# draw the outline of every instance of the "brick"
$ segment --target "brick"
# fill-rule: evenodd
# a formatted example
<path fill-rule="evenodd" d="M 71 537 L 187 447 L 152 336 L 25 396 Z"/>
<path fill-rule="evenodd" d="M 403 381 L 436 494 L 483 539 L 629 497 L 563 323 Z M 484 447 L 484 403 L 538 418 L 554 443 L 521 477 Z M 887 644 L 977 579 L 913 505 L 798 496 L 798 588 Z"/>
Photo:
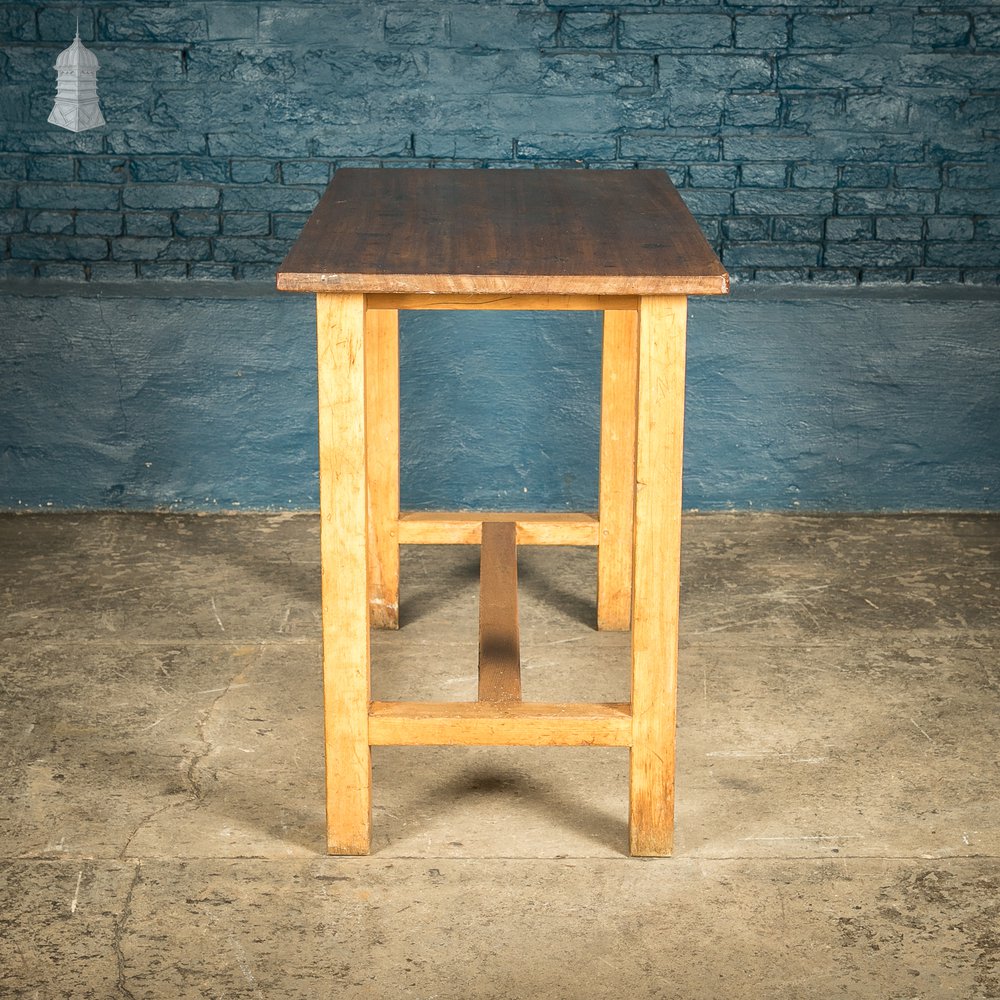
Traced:
<path fill-rule="evenodd" d="M 43 234 L 72 234 L 74 229 L 74 220 L 72 212 L 66 211 L 46 211 L 27 212 L 26 227 L 28 232 Z"/>
<path fill-rule="evenodd" d="M 971 28 L 970 18 L 965 15 L 919 15 L 914 18 L 912 39 L 914 46 L 925 46 L 933 48 L 952 48 L 968 45 Z"/>
<path fill-rule="evenodd" d="M 128 160 L 129 166 L 128 178 L 138 183 L 171 183 L 179 180 L 180 166 L 178 159 L 174 157 L 170 158 L 143 156 Z"/>
<path fill-rule="evenodd" d="M 685 188 L 680 191 L 681 196 L 690 211 L 696 215 L 700 214 L 707 216 L 728 214 L 732 213 L 732 196 L 730 191 L 690 188 Z"/>
<path fill-rule="evenodd" d="M 931 266 L 954 267 L 977 267 L 996 268 L 1000 263 L 1000 240 L 966 242 L 946 241 L 928 241 L 926 252 L 926 264 Z"/>
<path fill-rule="evenodd" d="M 763 187 L 782 188 L 786 187 L 788 168 L 784 163 L 746 163 L 740 166 L 740 187 Z"/>
<path fill-rule="evenodd" d="M 793 17 L 792 21 L 790 49 L 818 48 L 823 49 L 848 50 L 864 49 L 874 44 L 883 43 L 909 44 L 912 30 L 910 18 L 904 15 L 893 16 L 880 14 L 857 13 L 828 15 L 800 14 Z"/>
<path fill-rule="evenodd" d="M 148 47 L 141 48 L 141 58 L 136 59 L 136 46 L 114 46 L 102 45 L 97 54 L 101 63 L 98 78 L 99 95 L 102 88 L 102 80 L 120 81 L 127 80 L 134 89 L 136 81 L 145 81 L 162 86 L 168 83 L 182 84 L 185 76 L 182 48 Z"/>
<path fill-rule="evenodd" d="M 266 236 L 270 234 L 271 222 L 270 216 L 266 213 L 234 212 L 227 212 L 221 218 L 223 234 L 227 236 Z"/>
<path fill-rule="evenodd" d="M 819 243 L 823 237 L 823 220 L 817 217 L 809 216 L 778 216 L 774 220 L 772 233 L 775 241 L 802 243 L 806 242 Z"/>
<path fill-rule="evenodd" d="M 724 120 L 727 125 L 740 126 L 750 126 L 759 125 L 764 126 L 777 124 L 781 106 L 778 93 L 757 93 L 749 94 L 737 93 L 727 93 L 724 104 Z"/>
<path fill-rule="evenodd" d="M 101 157 L 87 156 L 79 158 L 77 167 L 79 180 L 83 182 L 117 184 L 124 183 L 128 176 L 128 162 L 122 157 Z"/>
<path fill-rule="evenodd" d="M 416 136 L 414 151 L 417 157 L 435 158 L 440 157 L 446 160 L 471 158 L 476 159 L 488 158 L 493 159 L 508 158 L 513 155 L 514 140 L 505 136 L 484 133 L 477 130 L 472 132 L 466 131 L 456 134 L 449 131 L 426 134 L 421 133 Z M 526 139 L 526 145 L 530 145 L 530 141 Z"/>
<path fill-rule="evenodd" d="M 894 171 L 895 182 L 900 187 L 924 189 L 938 189 L 941 185 L 941 168 L 935 165 L 921 165 L 917 166 L 897 166 Z"/>
<path fill-rule="evenodd" d="M 897 189 L 885 189 L 869 191 L 858 189 L 854 190 L 842 190 L 837 193 L 838 214 L 847 215 L 880 214 L 888 213 L 899 214 L 929 215 L 934 213 L 935 196 L 932 192 L 912 191 Z"/>
<path fill-rule="evenodd" d="M 895 73 L 896 85 L 911 85 L 927 87 L 965 87 L 978 90 L 1000 90 L 1000 62 L 988 51 L 959 51 L 951 53 L 938 52 L 928 53 L 907 53 L 899 57 Z"/>
<path fill-rule="evenodd" d="M 107 151 L 114 154 L 199 154 L 205 152 L 205 138 L 201 132 L 185 132 L 176 128 L 148 129 L 121 130 L 111 129 L 106 136 Z"/>
<path fill-rule="evenodd" d="M 788 34 L 788 19 L 783 16 L 766 16 L 753 15 L 749 16 L 736 16 L 735 21 L 735 38 L 737 48 L 771 50 L 782 49 L 786 46 Z"/>
<path fill-rule="evenodd" d="M 874 218 L 867 216 L 854 217 L 848 216 L 836 216 L 825 219 L 825 233 L 826 239 L 834 242 L 864 240 L 871 239 L 874 233 Z"/>
<path fill-rule="evenodd" d="M 215 236 L 220 232 L 220 215 L 211 212 L 179 211 L 174 218 L 174 232 L 179 237 Z"/>
<path fill-rule="evenodd" d="M 201 182 L 221 184 L 227 181 L 227 164 L 223 161 L 217 160 L 207 157 L 181 157 L 177 162 L 177 180 L 181 182 Z"/>
<path fill-rule="evenodd" d="M 86 280 L 86 267 L 81 263 L 53 262 L 38 264 L 38 278 L 44 280 L 70 281 L 82 283 Z"/>
<path fill-rule="evenodd" d="M 891 172 L 889 166 L 870 164 L 847 164 L 842 168 L 838 186 L 845 187 L 875 188 L 888 186 Z"/>
<path fill-rule="evenodd" d="M 833 90 L 846 88 L 875 89 L 885 85 L 890 76 L 890 63 L 865 58 L 862 54 L 852 57 L 845 53 L 808 55 L 779 54 L 777 61 L 777 81 L 780 88 L 800 88 L 824 90 Z"/>
<path fill-rule="evenodd" d="M 111 41 L 145 41 L 161 44 L 168 42 L 188 43 L 207 40 L 208 32 L 203 5 L 183 4 L 172 4 L 168 6 L 156 6 L 148 4 L 117 5 L 98 14 L 98 31 L 101 39 Z"/>
<path fill-rule="evenodd" d="M 792 183 L 795 188 L 834 188 L 838 178 L 838 167 L 834 164 L 795 163 L 792 169 Z"/>
<path fill-rule="evenodd" d="M 721 230 L 723 235 L 726 239 L 738 242 L 765 241 L 770 238 L 771 223 L 769 218 L 749 217 L 737 217 L 722 220 Z"/>
<path fill-rule="evenodd" d="M 970 217 L 931 216 L 927 220 L 927 231 L 928 239 L 937 241 L 952 240 L 967 241 L 973 238 L 975 230 L 974 220 Z"/>
<path fill-rule="evenodd" d="M 110 261 L 89 263 L 90 281 L 95 282 L 126 282 L 134 280 L 136 276 L 136 265 L 132 263 L 126 263 Z"/>
<path fill-rule="evenodd" d="M 297 3 L 292 0 L 259 4 L 258 41 L 264 45 L 301 45 L 304 39 L 336 39 L 338 49 L 369 46 L 382 39 L 382 9 L 374 4 L 359 4 L 351 7 L 341 3 L 320 5 Z"/>
<path fill-rule="evenodd" d="M 614 136 L 533 135 L 524 137 L 518 137 L 516 147 L 516 158 L 523 160 L 568 160 L 577 162 L 601 160 L 613 160 L 616 154 L 617 144 Z"/>
<path fill-rule="evenodd" d="M 881 129 L 908 132 L 910 103 L 905 99 L 884 94 L 874 95 L 858 95 L 850 94 L 846 99 L 845 119 L 848 128 Z"/>
<path fill-rule="evenodd" d="M 75 231 L 76 235 L 106 236 L 111 237 L 121 235 L 123 231 L 123 216 L 117 212 L 80 212 L 76 214 L 75 225 Z"/>
<path fill-rule="evenodd" d="M 219 188 L 209 185 L 191 183 L 193 184 L 131 184 L 125 186 L 122 193 L 123 203 L 127 208 L 146 209 L 213 208 L 219 204 L 220 194 Z"/>
<path fill-rule="evenodd" d="M 611 13 L 567 12 L 561 22 L 559 28 L 559 45 L 569 48 L 611 48 L 615 34 L 615 16 Z"/>
<path fill-rule="evenodd" d="M 660 84 L 664 89 L 676 88 L 681 93 L 700 93 L 706 97 L 734 90 L 773 90 L 770 60 L 762 56 L 719 53 L 706 53 L 697 55 L 672 56 L 659 59 Z"/>
<path fill-rule="evenodd" d="M 331 170 L 329 161 L 323 160 L 301 160 L 299 161 L 284 161 L 281 166 L 281 181 L 285 184 L 315 184 L 326 185 L 331 177 Z"/>
<path fill-rule="evenodd" d="M 108 245 L 106 240 L 88 237 L 62 236 L 40 236 L 16 235 L 11 238 L 11 254 L 12 258 L 43 260 L 99 260 L 108 257 Z"/>
<path fill-rule="evenodd" d="M 719 188 L 730 189 L 736 186 L 737 176 L 737 167 L 733 165 L 711 164 L 692 164 L 688 171 L 689 183 L 695 187 Z"/>
<path fill-rule="evenodd" d="M 274 264 L 256 263 L 244 263 L 235 268 L 237 280 L 264 282 L 273 286 L 276 268 Z"/>
<path fill-rule="evenodd" d="M 995 189 L 1000 188 L 1000 164 L 993 163 L 991 164 L 966 164 L 951 166 L 947 169 L 947 182 L 950 187 L 959 188 L 972 188 Z"/>
<path fill-rule="evenodd" d="M 622 136 L 619 155 L 624 159 L 672 161 L 680 163 L 699 162 L 711 162 L 719 160 L 719 141 L 713 138 L 698 138 L 658 134 Z"/>
<path fill-rule="evenodd" d="M 1000 271 L 989 269 L 963 269 L 961 276 L 962 284 L 985 287 L 992 287 L 1000 284 Z"/>
<path fill-rule="evenodd" d="M 27 180 L 72 182 L 75 177 L 75 158 L 66 156 L 38 156 L 27 159 Z"/>
<path fill-rule="evenodd" d="M 979 217 L 974 222 L 974 234 L 976 239 L 996 240 L 1000 239 L 1000 215 L 989 217 Z M 959 222 L 962 220 L 941 217 L 941 221 Z M 930 238 L 942 238 L 930 233 Z M 968 239 L 968 236 L 958 238 Z"/>
<path fill-rule="evenodd" d="M 930 285 L 957 284 L 961 281 L 961 271 L 957 268 L 950 269 L 934 268 L 914 268 L 911 274 L 910 281 L 914 284 Z"/>
<path fill-rule="evenodd" d="M 906 267 L 921 264 L 921 245 L 904 242 L 858 241 L 854 242 L 827 244 L 824 254 L 824 264 L 835 267 L 841 266 Z"/>
<path fill-rule="evenodd" d="M 977 48 L 988 49 L 995 49 L 1000 48 L 1000 15 L 995 14 L 977 13 L 974 19 L 974 35 Z"/>
<path fill-rule="evenodd" d="M 997 191 L 964 189 L 945 189 L 939 193 L 939 209 L 942 214 L 975 215 L 982 214 L 987 215 L 995 212 L 997 204 Z"/>
<path fill-rule="evenodd" d="M 291 241 L 272 238 L 265 238 L 221 237 L 213 240 L 213 259 L 217 261 L 232 262 L 281 262 L 291 246 Z"/>
<path fill-rule="evenodd" d="M 189 279 L 197 281 L 231 281 L 235 279 L 234 267 L 230 264 L 221 264 L 214 262 L 192 262 L 188 267 Z"/>
<path fill-rule="evenodd" d="M 26 178 L 26 159 L 24 156 L 0 154 L 0 180 L 21 180 Z"/>
<path fill-rule="evenodd" d="M 272 227 L 273 235 L 278 238 L 293 240 L 297 239 L 308 217 L 305 213 L 287 214 L 276 213 L 272 217 Z"/>
<path fill-rule="evenodd" d="M 824 268 L 811 270 L 809 275 L 810 281 L 814 284 L 826 286 L 855 286 L 858 282 L 858 271 L 851 269 L 839 269 Z"/>
<path fill-rule="evenodd" d="M 731 47 L 733 42 L 733 24 L 731 18 L 722 14 L 626 13 L 619 17 L 618 40 L 620 48 L 665 51 L 670 51 L 679 47 L 686 49 L 710 49 Z"/>
<path fill-rule="evenodd" d="M 558 13 L 554 11 L 536 11 L 518 8 L 508 4 L 485 4 L 451 4 L 451 44 L 458 47 L 473 49 L 549 49 L 557 44 Z"/>
<path fill-rule="evenodd" d="M 59 184 L 45 184 L 22 185 L 17 192 L 18 206 L 24 208 L 72 209 L 87 210 L 114 210 L 119 207 L 120 195 L 118 188 L 105 185 Z"/>
<path fill-rule="evenodd" d="M 112 256 L 117 260 L 151 260 L 208 260 L 211 256 L 209 240 L 157 238 L 148 237 L 123 237 L 112 242 Z"/>
<path fill-rule="evenodd" d="M 170 237 L 173 232 L 170 213 L 144 212 L 127 212 L 124 217 L 125 233 L 132 237 Z"/>
<path fill-rule="evenodd" d="M 0 208 L 11 208 L 15 206 L 18 189 L 14 183 L 6 183 L 0 182 Z M 33 207 L 21 205 L 20 207 Z"/>
<path fill-rule="evenodd" d="M 259 159 L 233 159 L 230 166 L 232 182 L 241 183 L 276 183 L 278 176 L 278 164 L 272 161 Z"/>
<path fill-rule="evenodd" d="M 36 275 L 36 269 L 35 265 L 27 261 L 19 260 L 6 260 L 0 259 L 0 279 L 22 280 L 27 279 L 34 279 Z"/>
<path fill-rule="evenodd" d="M 138 275 L 141 280 L 158 281 L 183 281 L 187 279 L 187 264 L 183 262 L 143 262 L 138 263 Z"/>
<path fill-rule="evenodd" d="M 319 200 L 319 192 L 309 188 L 270 185 L 252 186 L 243 186 L 226 188 L 223 195 L 223 210 L 228 211 L 311 211 Z"/>
<path fill-rule="evenodd" d="M 89 43 L 95 39 L 95 26 L 93 9 L 77 4 L 64 7 L 45 5 L 38 10 L 37 24 L 39 40 L 57 42 L 67 46 L 71 43 L 77 30 L 77 15 L 79 15 L 79 32 L 82 40 Z"/>
<path fill-rule="evenodd" d="M 865 267 L 860 274 L 860 280 L 862 285 L 880 286 L 905 284 L 909 281 L 911 273 L 909 269 L 903 268 L 889 268 Z"/>
<path fill-rule="evenodd" d="M 722 260 L 725 265 L 761 267 L 777 267 L 814 266 L 820 262 L 820 243 L 749 243 L 747 244 L 729 244 L 723 248 Z"/>
<path fill-rule="evenodd" d="M 763 215 L 824 215 L 833 213 L 833 196 L 831 192 L 802 190 L 780 190 L 743 188 L 737 190 L 734 195 L 736 210 L 739 214 Z"/>
<path fill-rule="evenodd" d="M 922 239 L 923 233 L 923 221 L 922 217 L 902 216 L 880 216 L 876 221 L 876 238 L 885 241 L 918 241 Z"/>
<path fill-rule="evenodd" d="M 384 38 L 387 43 L 403 45 L 429 45 L 442 42 L 447 36 L 449 28 L 449 20 L 443 12 L 430 9 L 411 9 L 407 10 L 390 10 L 385 14 L 384 29 Z"/>
<path fill-rule="evenodd" d="M 4 8 L 0 8 L 0 39 L 20 42 L 35 41 L 37 37 L 35 14 L 34 10 L 28 5 L 12 4 Z"/>
<path fill-rule="evenodd" d="M 14 233 L 24 232 L 26 223 L 26 213 L 21 210 L 15 209 L 0 209 L 0 237 Z M 0 256 L 2 256 L 2 248 L 0 248 Z"/>
<path fill-rule="evenodd" d="M 257 16 L 257 8 L 251 5 L 236 3 L 225 3 L 214 2 L 206 4 L 207 24 L 207 37 L 213 41 L 224 40 L 252 41 L 256 40 Z"/>

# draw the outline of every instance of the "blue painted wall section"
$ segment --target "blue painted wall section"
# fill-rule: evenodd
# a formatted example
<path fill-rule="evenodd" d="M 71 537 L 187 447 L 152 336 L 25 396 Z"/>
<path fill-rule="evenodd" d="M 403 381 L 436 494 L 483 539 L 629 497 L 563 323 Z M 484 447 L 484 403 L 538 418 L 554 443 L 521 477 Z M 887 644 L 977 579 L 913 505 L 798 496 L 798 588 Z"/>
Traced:
<path fill-rule="evenodd" d="M 1000 295 L 987 300 L 959 292 L 798 295 L 792 291 L 767 290 L 691 301 L 684 505 L 711 510 L 796 509 L 819 510 L 996 509 L 1000 506 Z M 52 292 L 6 296 L 7 346 L 0 360 L 0 507 L 221 508 L 316 508 L 316 399 L 312 303 L 307 296 L 207 294 L 189 287 L 185 294 L 149 297 L 129 287 L 81 295 Z M 600 346 L 596 315 L 548 314 L 540 324 L 526 314 L 492 314 L 485 326 L 469 327 L 467 314 L 411 313 L 402 320 L 402 494 L 411 508 L 596 509 Z"/>
<path fill-rule="evenodd" d="M 316 423 L 312 302 L 272 292 L 275 269 L 337 167 L 666 169 L 735 278 L 735 296 L 691 302 L 685 504 L 706 509 L 999 509 L 1000 13 L 995 0 L 791 0 L 582 2 L 578 0 L 354 0 L 99 0 L 83 3 L 13 2 L 0 9 L 0 507 L 315 508 Z M 408 315 L 402 325 L 403 495 L 408 506 L 568 508 L 595 506 L 599 342 L 596 316 Z M 55 92 L 54 57 L 72 40 L 78 12 L 81 37 L 100 59 L 99 92 L 108 127 L 75 135 L 45 123 Z"/>

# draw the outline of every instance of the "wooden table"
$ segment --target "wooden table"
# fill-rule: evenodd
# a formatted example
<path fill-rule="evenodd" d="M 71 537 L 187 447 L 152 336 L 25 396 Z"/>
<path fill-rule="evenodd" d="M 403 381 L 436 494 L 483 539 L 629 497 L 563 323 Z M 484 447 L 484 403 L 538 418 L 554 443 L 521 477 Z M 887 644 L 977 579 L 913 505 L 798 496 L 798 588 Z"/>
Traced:
<path fill-rule="evenodd" d="M 653 171 L 384 169 L 342 169 L 336 175 L 277 274 L 277 288 L 317 294 L 323 650 L 328 846 L 330 854 L 367 854 L 371 844 L 371 745 L 532 745 L 617 746 L 630 748 L 630 850 L 633 855 L 664 856 L 672 852 L 683 420 L 687 294 L 725 294 L 729 279 L 664 172 Z M 599 310 L 604 312 L 599 513 L 399 512 L 398 313 L 399 309 Z M 399 544 L 481 543 L 480 698 L 478 702 L 371 702 L 369 626 L 395 628 L 398 622 Z M 540 704 L 521 701 L 517 619 L 516 545 L 597 545 L 597 627 L 632 630 L 630 704 Z"/>

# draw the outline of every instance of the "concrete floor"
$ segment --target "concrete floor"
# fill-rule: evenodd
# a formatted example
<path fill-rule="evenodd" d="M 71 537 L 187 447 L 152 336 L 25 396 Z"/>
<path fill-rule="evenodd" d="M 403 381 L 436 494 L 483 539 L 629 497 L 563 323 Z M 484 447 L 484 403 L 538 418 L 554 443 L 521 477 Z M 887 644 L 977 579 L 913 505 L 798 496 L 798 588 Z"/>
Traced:
<path fill-rule="evenodd" d="M 0 996 L 50 998 L 533 998 L 1000 998 L 1000 517 L 689 516 L 685 523 L 676 855 L 665 861 L 626 858 L 626 753 L 596 749 L 382 749 L 375 756 L 375 850 L 369 859 L 324 857 L 316 517 L 311 516 L 50 515 L 0 517 L 0 748 Z M 593 632 L 593 551 L 522 549 L 520 556 L 525 697 L 537 700 L 627 700 L 628 636 Z M 377 697 L 474 698 L 478 549 L 430 548 L 404 552 L 403 629 L 374 636 L 374 684 Z"/>

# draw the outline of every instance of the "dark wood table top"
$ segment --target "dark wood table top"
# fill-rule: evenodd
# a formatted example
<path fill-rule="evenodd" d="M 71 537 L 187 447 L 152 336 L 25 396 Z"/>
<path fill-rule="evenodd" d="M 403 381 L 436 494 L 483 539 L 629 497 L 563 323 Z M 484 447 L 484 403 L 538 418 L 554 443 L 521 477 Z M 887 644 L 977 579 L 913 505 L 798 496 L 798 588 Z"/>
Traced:
<path fill-rule="evenodd" d="M 438 169 L 339 169 L 276 275 L 279 290 L 321 292 L 570 295 L 718 294 L 728 292 L 729 278 L 666 174 L 656 170 Z"/>

